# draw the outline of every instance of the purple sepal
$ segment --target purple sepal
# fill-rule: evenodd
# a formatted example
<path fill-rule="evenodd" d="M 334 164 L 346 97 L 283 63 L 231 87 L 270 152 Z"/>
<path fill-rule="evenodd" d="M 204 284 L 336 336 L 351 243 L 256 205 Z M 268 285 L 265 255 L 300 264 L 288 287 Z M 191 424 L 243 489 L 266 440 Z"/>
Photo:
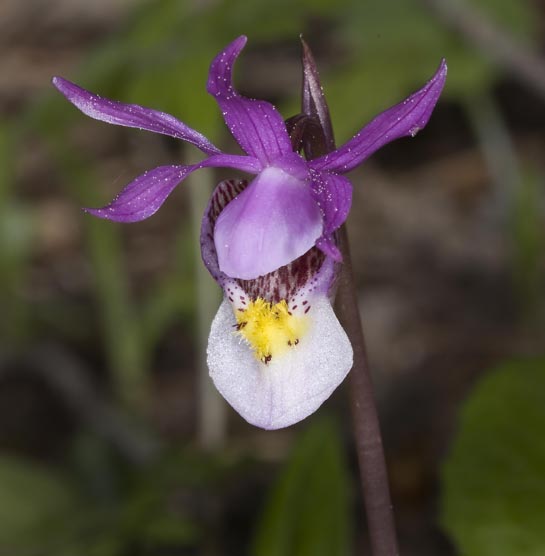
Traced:
<path fill-rule="evenodd" d="M 207 154 L 211 155 L 220 153 L 220 150 L 201 134 L 167 113 L 133 104 L 128 104 L 108 99 L 88 91 L 61 77 L 54 77 L 51 82 L 70 102 L 86 115 L 97 120 L 112 124 L 140 129 L 163 134 L 186 141 L 194 145 Z"/>
<path fill-rule="evenodd" d="M 421 89 L 410 96 L 402 102 L 392 107 L 379 115 L 368 124 L 349 141 L 333 152 L 308 162 L 310 166 L 318 170 L 345 173 L 355 168 L 385 144 L 404 136 L 413 136 L 426 125 L 437 102 L 446 80 L 447 68 L 445 60 L 442 61 L 437 71 L 430 81 Z"/>
<path fill-rule="evenodd" d="M 218 54 L 211 64 L 210 69 L 207 90 L 216 100 L 223 114 L 227 126 L 235 139 L 246 153 L 257 158 L 263 163 L 271 162 L 291 152 L 291 143 L 283 120 L 274 106 L 265 101 L 250 99 L 241 96 L 235 89 L 232 82 L 232 73 L 233 65 L 247 41 L 246 36 L 241 36 L 234 41 Z"/>
<path fill-rule="evenodd" d="M 228 276 L 247 280 L 256 278 L 286 265 L 306 252 L 313 246 L 322 233 L 323 223 L 321 211 L 312 196 L 307 180 L 302 180 L 280 168 L 272 166 L 265 169 L 234 199 L 221 212 L 215 224 L 214 237 L 220 269 Z"/>
<path fill-rule="evenodd" d="M 138 177 L 126 186 L 115 198 L 111 203 L 101 208 L 86 208 L 85 211 L 97 217 L 123 223 L 138 222 L 151 216 L 159 209 L 175 187 L 193 171 L 206 167 L 226 167 L 239 169 L 251 173 L 259 172 L 260 164 L 256 159 L 247 156 L 229 155 L 220 154 L 212 156 L 197 164 L 189 166 L 180 165 L 162 166 L 148 171 Z"/>
<path fill-rule="evenodd" d="M 188 166 L 162 166 L 145 172 L 130 183 L 117 195 L 111 203 L 102 208 L 84 208 L 85 211 L 97 217 L 118 222 L 127 223 L 141 221 L 153 215 L 160 207 L 173 190 L 188 174 L 192 168 Z"/>

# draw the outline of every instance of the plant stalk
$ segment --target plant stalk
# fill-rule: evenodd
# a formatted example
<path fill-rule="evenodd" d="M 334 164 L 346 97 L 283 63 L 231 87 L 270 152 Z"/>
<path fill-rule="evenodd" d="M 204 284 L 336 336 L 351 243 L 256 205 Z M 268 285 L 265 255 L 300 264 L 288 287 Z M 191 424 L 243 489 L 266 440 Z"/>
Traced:
<path fill-rule="evenodd" d="M 353 423 L 365 507 L 371 547 L 373 556 L 395 556 L 399 554 L 386 465 L 377 410 L 367 358 L 362 324 L 359 312 L 357 295 L 353 274 L 347 231 L 344 224 L 336 233 L 343 260 L 336 301 L 337 315 L 352 344 L 354 355 L 354 361 L 349 380 Z M 329 112 L 313 56 L 307 44 L 302 40 L 303 52 L 302 56 L 303 68 L 302 112 L 309 120 L 300 137 L 298 131 L 304 128 L 304 121 L 296 117 L 289 121 L 288 129 L 292 130 L 292 141 L 295 137 L 304 149 L 307 160 L 334 150 L 335 144 Z"/>
<path fill-rule="evenodd" d="M 362 324 L 358 306 L 358 301 L 353 274 L 347 229 L 344 224 L 339 231 L 339 246 L 343 256 L 343 262 L 336 299 L 336 313 L 351 342 L 354 353 L 354 364 L 349 376 L 351 408 L 359 467 L 371 547 L 373 556 L 395 556 L 399 554 L 385 458 L 374 392 L 367 357 Z"/>

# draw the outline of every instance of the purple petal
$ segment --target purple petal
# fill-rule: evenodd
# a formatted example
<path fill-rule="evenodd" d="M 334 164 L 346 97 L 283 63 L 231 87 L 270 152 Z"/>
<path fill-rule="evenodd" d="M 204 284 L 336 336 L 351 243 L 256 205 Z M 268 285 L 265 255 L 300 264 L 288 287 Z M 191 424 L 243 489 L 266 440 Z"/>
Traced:
<path fill-rule="evenodd" d="M 275 304 L 285 298 L 293 309 L 294 304 L 306 308 L 308 295 L 316 293 L 328 294 L 335 279 L 337 265 L 332 264 L 333 260 L 338 261 L 343 259 L 332 237 L 327 240 L 323 237 L 317 241 L 317 248 L 312 248 L 289 264 L 272 272 L 252 280 L 229 279 L 219 268 L 213 232 L 217 218 L 224 208 L 230 202 L 247 187 L 248 182 L 244 180 L 224 180 L 217 185 L 210 199 L 202 219 L 200 241 L 202 259 L 209 272 L 225 291 L 225 295 L 236 309 L 243 306 L 247 299 L 262 298 Z M 332 260 L 326 260 L 325 252 Z"/>
<path fill-rule="evenodd" d="M 313 199 L 307 182 L 279 168 L 271 166 L 262 171 L 246 189 L 225 207 L 217 219 L 214 232 L 214 237 L 220 269 L 228 276 L 244 279 L 252 279 L 271 272 L 289 263 L 309 250 L 321 234 L 323 225 L 321 212 L 317 204 Z"/>
<path fill-rule="evenodd" d="M 333 152 L 311 161 L 308 165 L 319 170 L 345 173 L 356 167 L 382 146 L 402 136 L 413 136 L 426 125 L 437 102 L 445 83 L 447 72 L 446 63 L 443 59 L 437 71 L 425 86 L 400 103 L 382 113 L 368 124 L 349 141 Z"/>
<path fill-rule="evenodd" d="M 341 226 L 346 220 L 351 207 L 352 197 L 352 186 L 349 180 L 345 177 L 324 172 L 311 172 L 312 177 L 311 190 L 314 198 L 322 210 L 324 218 L 324 235 L 329 235 Z"/>
<path fill-rule="evenodd" d="M 194 145 L 207 154 L 217 154 L 221 151 L 201 134 L 167 113 L 147 108 L 134 104 L 128 104 L 104 98 L 88 91 L 61 77 L 54 77 L 52 83 L 68 100 L 86 115 L 97 120 L 116 125 L 131 127 L 163 134 L 186 141 Z"/>
<path fill-rule="evenodd" d="M 258 161 L 250 157 L 220 154 L 211 157 L 197 164 L 189 166 L 180 165 L 162 166 L 146 172 L 134 180 L 121 191 L 112 202 L 103 208 L 93 209 L 87 208 L 86 211 L 95 216 L 113 221 L 127 223 L 141 221 L 153 215 L 161 206 L 176 186 L 188 175 L 195 170 L 206 167 L 224 167 L 235 168 L 252 173 L 258 173 L 260 165 Z"/>
<path fill-rule="evenodd" d="M 263 163 L 272 162 L 283 155 L 291 152 L 291 143 L 283 119 L 271 103 L 246 98 L 238 94 L 232 83 L 232 67 L 246 42 L 246 37 L 241 36 L 219 53 L 213 61 L 210 68 L 207 90 L 216 100 L 222 112 L 227 126 L 243 150 L 248 154 L 257 158 Z"/>
<path fill-rule="evenodd" d="M 323 235 L 318 239 L 316 243 L 316 247 L 322 251 L 323 253 L 336 262 L 340 263 L 343 259 L 342 255 L 334 240 L 332 235 L 327 236 Z"/>

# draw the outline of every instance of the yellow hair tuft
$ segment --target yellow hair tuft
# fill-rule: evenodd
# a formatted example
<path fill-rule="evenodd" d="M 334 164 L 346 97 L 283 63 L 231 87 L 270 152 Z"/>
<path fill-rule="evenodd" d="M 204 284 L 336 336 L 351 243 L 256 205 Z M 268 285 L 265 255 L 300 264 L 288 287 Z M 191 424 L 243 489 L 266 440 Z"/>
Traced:
<path fill-rule="evenodd" d="M 298 344 L 300 339 L 305 333 L 307 326 L 307 318 L 296 316 L 290 313 L 287 303 L 284 299 L 275 305 L 260 298 L 250 302 L 249 306 L 243 311 L 236 311 L 237 326 L 237 333 L 249 343 L 257 359 L 265 363 L 270 362 L 272 358 L 282 354 L 288 349 Z"/>

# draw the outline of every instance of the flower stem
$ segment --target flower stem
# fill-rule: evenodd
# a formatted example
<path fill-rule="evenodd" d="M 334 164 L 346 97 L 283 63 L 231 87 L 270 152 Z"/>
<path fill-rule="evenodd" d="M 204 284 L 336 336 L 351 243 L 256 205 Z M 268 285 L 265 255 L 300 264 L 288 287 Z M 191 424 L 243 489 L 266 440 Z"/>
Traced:
<path fill-rule="evenodd" d="M 341 324 L 349 336 L 354 352 L 354 363 L 349 377 L 352 415 L 359 466 L 371 546 L 373 556 L 394 556 L 399 554 L 388 481 L 387 471 L 377 410 L 367 358 L 362 324 L 358 308 L 358 301 L 354 281 L 347 231 L 344 224 L 339 231 L 339 246 L 343 256 L 343 263 L 336 300 L 336 311 Z"/>
<path fill-rule="evenodd" d="M 367 360 L 364 338 L 352 268 L 348 237 L 345 224 L 337 231 L 337 238 L 343 261 L 336 301 L 336 311 L 340 322 L 350 339 L 354 353 L 354 363 L 350 375 L 350 390 L 353 421 L 363 494 L 371 546 L 373 556 L 395 556 L 399 554 L 381 434 L 371 378 Z M 301 144 L 308 159 L 335 150 L 335 144 L 329 112 L 313 56 L 307 44 L 302 40 L 303 85 L 302 94 L 302 114 L 310 119 L 300 137 L 297 132 L 305 125 L 305 121 L 295 118 L 291 119 L 292 139 Z M 315 131 L 316 122 L 321 133 Z"/>

